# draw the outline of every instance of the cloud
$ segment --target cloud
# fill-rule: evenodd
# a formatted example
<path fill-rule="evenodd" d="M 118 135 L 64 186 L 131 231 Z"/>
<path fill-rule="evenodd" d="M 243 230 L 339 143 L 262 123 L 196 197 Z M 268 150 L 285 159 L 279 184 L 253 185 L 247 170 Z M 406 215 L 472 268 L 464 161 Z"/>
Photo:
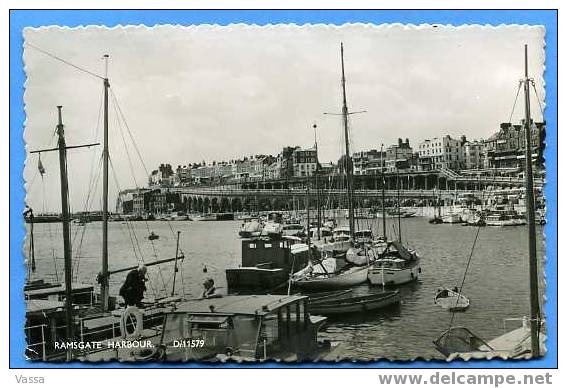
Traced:
<path fill-rule="evenodd" d="M 352 116 L 353 150 L 370 149 L 393 143 L 398 137 L 409 138 L 414 147 L 423 139 L 446 134 L 471 138 L 486 138 L 496 131 L 500 122 L 508 121 L 519 78 L 523 75 L 523 44 L 529 44 L 531 73 L 541 91 L 544 66 L 543 27 L 514 26 L 453 28 L 446 27 L 387 25 L 356 25 L 338 26 L 299 26 L 284 25 L 265 27 L 240 25 L 225 27 L 203 26 L 159 26 L 151 29 L 141 26 L 109 29 L 97 27 L 70 29 L 55 27 L 24 30 L 24 40 L 100 75 L 104 73 L 102 54 L 110 54 L 109 75 L 111 84 L 148 170 L 164 162 L 175 165 L 204 160 L 221 160 L 259 153 L 277 154 L 284 145 L 313 145 L 312 123 L 317 122 L 321 160 L 337 160 L 340 152 L 341 126 L 339 116 L 324 116 L 322 112 L 341 112 L 339 42 L 344 41 L 348 102 L 351 110 L 368 110 L 365 114 Z M 25 139 L 30 150 L 53 145 L 53 132 L 56 122 L 56 105 L 62 105 L 68 145 L 100 140 L 100 109 L 102 82 L 26 46 L 24 53 L 27 78 L 25 100 L 27 117 Z M 134 175 L 139 184 L 146 184 L 146 173 L 129 140 L 126 126 L 118 126 L 112 103 L 110 113 L 111 156 L 118 183 L 111 179 L 111 196 L 120 188 L 132 187 Z M 101 154 L 99 149 L 69 152 L 71 198 L 75 211 L 83 208 L 89 181 L 91 161 Z M 48 208 L 58 210 L 57 158 L 45 154 L 42 158 L 49 172 L 45 180 Z M 37 179 L 27 188 L 30 206 L 43 207 L 42 191 Z M 36 174 L 37 161 L 32 156 L 24 171 L 29 183 Z M 534 105 L 535 118 L 540 119 L 538 106 Z M 122 136 L 127 140 L 128 154 L 124 150 Z M 521 110 L 517 108 L 516 119 L 521 118 Z"/>

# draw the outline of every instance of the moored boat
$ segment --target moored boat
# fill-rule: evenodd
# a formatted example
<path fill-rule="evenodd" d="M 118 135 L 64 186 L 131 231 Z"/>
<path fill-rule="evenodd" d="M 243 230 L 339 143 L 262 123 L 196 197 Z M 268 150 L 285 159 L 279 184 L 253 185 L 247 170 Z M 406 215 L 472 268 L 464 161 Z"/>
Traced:
<path fill-rule="evenodd" d="M 459 292 L 455 290 L 453 290 L 446 288 L 444 288 L 437 291 L 434 299 L 434 303 L 444 309 L 451 311 L 463 311 L 467 309 L 470 305 L 470 300 Z"/>
<path fill-rule="evenodd" d="M 408 249 L 397 241 L 387 242 L 387 246 L 383 253 L 374 261 L 369 270 L 368 277 L 369 282 L 373 285 L 391 286 L 403 284 L 418 280 L 420 273 L 421 275 L 420 259 L 419 255 L 413 250 Z"/>
<path fill-rule="evenodd" d="M 447 214 L 442 216 L 441 218 L 442 218 L 443 223 L 456 224 L 463 222 L 462 221 L 461 216 L 459 213 L 455 212 L 451 212 Z"/>
<path fill-rule="evenodd" d="M 239 231 L 239 236 L 243 238 L 259 237 L 262 231 L 263 225 L 259 219 L 253 218 L 248 218 L 243 220 L 243 222 Z"/>
<path fill-rule="evenodd" d="M 399 291 L 386 291 L 384 292 L 376 293 L 360 296 L 339 298 L 317 302 L 311 302 L 310 309 L 313 313 L 328 315 L 336 315 L 352 313 L 362 313 L 376 310 L 392 306 L 400 303 L 401 299 Z"/>
<path fill-rule="evenodd" d="M 304 269 L 295 273 L 291 280 L 292 284 L 296 287 L 303 290 L 325 290 L 349 288 L 353 286 L 362 284 L 367 281 L 368 273 L 368 266 L 347 266 L 337 271 L 336 268 L 335 258 L 328 258 L 316 264 L 310 264 Z"/>
<path fill-rule="evenodd" d="M 308 297 L 299 295 L 288 296 L 276 295 L 229 295 L 214 300 L 206 299 L 193 300 L 178 304 L 175 309 L 165 313 L 162 333 L 158 343 L 149 359 L 156 361 L 175 362 L 201 361 L 224 362 L 229 361 L 248 362 L 272 360 L 292 362 L 314 360 L 323 360 L 327 353 L 332 350 L 329 342 L 319 343 L 317 339 L 318 330 L 326 321 L 325 317 L 310 314 Z"/>

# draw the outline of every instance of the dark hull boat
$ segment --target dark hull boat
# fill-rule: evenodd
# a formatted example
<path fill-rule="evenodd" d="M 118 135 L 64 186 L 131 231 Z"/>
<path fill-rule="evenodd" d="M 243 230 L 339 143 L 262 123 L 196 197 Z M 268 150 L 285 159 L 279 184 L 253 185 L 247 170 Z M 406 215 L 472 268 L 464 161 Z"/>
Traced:
<path fill-rule="evenodd" d="M 353 297 L 341 297 L 337 299 L 326 299 L 319 301 L 312 301 L 310 307 L 311 312 L 319 314 L 330 315 L 336 315 L 352 313 L 363 313 L 393 306 L 399 304 L 401 301 L 399 291 L 388 291 L 379 293 Z"/>

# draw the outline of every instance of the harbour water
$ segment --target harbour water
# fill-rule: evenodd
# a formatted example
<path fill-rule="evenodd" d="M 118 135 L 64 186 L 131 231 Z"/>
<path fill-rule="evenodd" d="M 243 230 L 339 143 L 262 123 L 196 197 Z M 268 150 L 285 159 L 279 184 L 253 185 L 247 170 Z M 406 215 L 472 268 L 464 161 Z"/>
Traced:
<path fill-rule="evenodd" d="M 459 225 L 429 225 L 426 217 L 415 217 L 402 220 L 402 236 L 404 243 L 417 250 L 422 257 L 422 272 L 419 282 L 401 287 L 402 303 L 400 307 L 366 314 L 331 319 L 320 333 L 319 338 L 342 342 L 344 350 L 343 356 L 358 360 L 370 360 L 378 358 L 409 360 L 418 356 L 425 359 L 442 357 L 434 348 L 432 341 L 449 326 L 452 314 L 432 304 L 437 288 L 460 285 L 477 229 Z M 170 222 L 155 221 L 151 222 L 109 222 L 109 263 L 110 270 L 136 265 L 143 259 L 145 263 L 175 256 L 177 230 L 181 232 L 180 248 L 186 256 L 177 275 L 176 290 L 187 297 L 197 297 L 201 294 L 203 280 L 209 277 L 213 278 L 220 292 L 226 292 L 225 268 L 240 265 L 241 242 L 238 238 L 239 221 L 200 222 L 182 221 Z M 453 325 L 467 327 L 483 338 L 490 339 L 520 325 L 520 320 L 504 321 L 510 318 L 520 319 L 529 313 L 527 242 L 527 227 L 487 227 L 481 228 L 462 293 L 472 301 L 468 311 L 455 314 Z M 101 223 L 93 222 L 82 226 L 72 224 L 74 264 L 74 280 L 94 285 L 101 261 Z M 37 270 L 34 276 L 63 279 L 63 251 L 60 224 L 34 224 L 35 246 Z M 167 296 L 172 292 L 173 263 L 149 268 L 148 297 Z M 120 273 L 110 277 L 111 295 L 116 295 L 127 273 Z M 381 227 L 381 219 L 361 220 L 361 227 L 371 227 L 376 233 Z M 538 226 L 538 254 L 541 262 L 544 256 L 543 228 Z M 353 291 L 359 293 L 382 289 L 365 285 Z M 151 241 L 147 238 L 151 231 L 159 235 L 160 239 Z M 397 220 L 388 219 L 389 235 Z"/>

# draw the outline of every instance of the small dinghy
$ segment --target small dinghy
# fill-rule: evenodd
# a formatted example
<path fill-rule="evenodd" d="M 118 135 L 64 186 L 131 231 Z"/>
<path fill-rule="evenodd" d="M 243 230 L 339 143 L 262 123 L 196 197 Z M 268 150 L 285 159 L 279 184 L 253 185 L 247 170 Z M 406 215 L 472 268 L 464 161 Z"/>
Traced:
<path fill-rule="evenodd" d="M 155 240 L 159 239 L 159 235 L 158 235 L 153 232 L 152 231 L 148 237 L 149 240 Z"/>
<path fill-rule="evenodd" d="M 437 291 L 434 301 L 435 304 L 438 305 L 444 309 L 451 311 L 464 311 L 469 307 L 470 303 L 469 299 L 463 295 L 459 293 L 457 288 L 452 290 L 445 288 Z"/>

